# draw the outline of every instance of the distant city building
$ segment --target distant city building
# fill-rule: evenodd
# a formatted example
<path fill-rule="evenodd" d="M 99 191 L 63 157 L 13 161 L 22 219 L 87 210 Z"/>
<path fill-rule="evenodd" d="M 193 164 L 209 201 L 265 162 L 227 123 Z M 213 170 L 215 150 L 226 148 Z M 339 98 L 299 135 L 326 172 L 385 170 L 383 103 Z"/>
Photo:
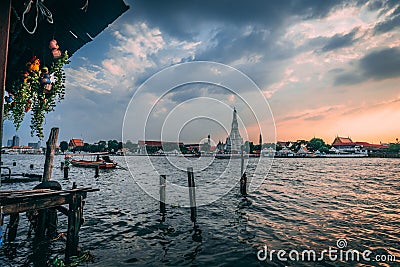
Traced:
<path fill-rule="evenodd" d="M 238 127 L 237 116 L 237 112 L 235 108 L 234 109 L 233 113 L 233 117 L 230 135 L 226 138 L 225 151 L 226 153 L 230 153 L 235 154 L 240 153 L 242 145 L 243 145 L 243 139 L 240 135 L 240 133 Z"/>
<path fill-rule="evenodd" d="M 31 142 L 33 143 L 28 143 L 28 147 L 32 147 L 34 149 L 40 149 L 41 145 L 41 142 L 39 141 L 35 143 Z"/>
<path fill-rule="evenodd" d="M 12 147 L 13 140 L 11 139 L 12 140 L 8 140 L 7 143 L 7 147 Z"/>
<path fill-rule="evenodd" d="M 15 146 L 19 146 L 19 142 L 20 140 L 18 136 L 16 135 L 14 135 L 12 141 L 12 146 L 14 147 Z"/>

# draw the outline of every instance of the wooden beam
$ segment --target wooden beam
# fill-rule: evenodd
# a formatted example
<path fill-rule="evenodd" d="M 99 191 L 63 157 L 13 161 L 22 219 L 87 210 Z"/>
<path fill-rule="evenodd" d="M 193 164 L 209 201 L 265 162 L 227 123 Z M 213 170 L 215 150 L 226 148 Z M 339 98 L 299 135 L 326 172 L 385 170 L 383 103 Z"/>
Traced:
<path fill-rule="evenodd" d="M 0 37 L 1 35 L 0 42 L 0 151 L 1 152 L 2 146 L 3 130 L 4 100 L 6 80 L 6 73 L 8 58 L 8 54 L 9 32 L 10 26 L 11 4 L 11 0 L 0 0 Z M 0 152 L 0 160 L 0 164 L 2 164 L 1 154 Z"/>
<path fill-rule="evenodd" d="M 26 200 L 18 203 L 3 205 L 3 211 L 7 216 L 7 214 L 20 213 L 29 211 L 55 207 L 62 205 L 67 204 L 69 200 L 69 196 L 54 196 L 52 197 L 48 197 L 41 199 L 35 199 L 34 201 L 30 200 Z"/>

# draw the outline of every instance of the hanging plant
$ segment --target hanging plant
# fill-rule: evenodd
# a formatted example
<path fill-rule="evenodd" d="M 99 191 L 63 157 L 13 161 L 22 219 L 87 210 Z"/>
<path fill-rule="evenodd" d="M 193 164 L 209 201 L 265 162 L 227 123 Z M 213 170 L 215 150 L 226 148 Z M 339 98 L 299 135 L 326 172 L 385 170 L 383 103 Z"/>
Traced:
<path fill-rule="evenodd" d="M 40 68 L 40 60 L 35 55 L 27 64 L 27 71 L 23 74 L 19 80 L 12 83 L 12 88 L 8 91 L 10 95 L 5 97 L 4 113 L 6 118 L 12 120 L 17 130 L 18 130 L 27 112 L 32 111 L 31 124 L 31 136 L 36 135 L 43 140 L 43 125 L 45 118 L 45 114 L 54 110 L 56 103 L 63 99 L 65 94 L 65 74 L 63 70 L 64 65 L 69 63 L 67 50 L 63 54 L 59 49 L 56 40 L 51 40 L 49 47 L 52 51 L 54 60 L 50 68 L 44 67 Z"/>

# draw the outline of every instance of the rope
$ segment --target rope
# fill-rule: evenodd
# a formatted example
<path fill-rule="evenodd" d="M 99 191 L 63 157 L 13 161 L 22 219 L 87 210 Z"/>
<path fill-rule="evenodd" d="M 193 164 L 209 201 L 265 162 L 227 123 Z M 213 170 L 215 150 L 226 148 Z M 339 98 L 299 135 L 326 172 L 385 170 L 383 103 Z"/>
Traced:
<path fill-rule="evenodd" d="M 82 11 L 87 12 L 88 7 L 89 3 L 89 0 L 86 0 L 86 2 L 84 6 L 80 8 L 82 9 L 80 10 L 84 10 Z"/>
<path fill-rule="evenodd" d="M 66 233 L 62 233 L 58 234 L 58 236 L 50 240 L 51 242 L 56 241 L 62 237 L 65 237 L 66 235 Z"/>
<path fill-rule="evenodd" d="M 43 0 L 36 0 L 36 8 L 35 25 L 31 32 L 26 26 L 25 23 L 25 15 L 30 12 L 32 6 L 33 0 L 30 0 L 25 9 L 22 16 L 22 24 L 25 30 L 30 34 L 34 34 L 37 28 L 38 22 L 39 11 L 45 18 L 46 16 L 47 21 L 52 24 L 53 23 L 53 19 L 52 14 L 48 8 L 44 6 L 43 2 L 45 1 Z"/>

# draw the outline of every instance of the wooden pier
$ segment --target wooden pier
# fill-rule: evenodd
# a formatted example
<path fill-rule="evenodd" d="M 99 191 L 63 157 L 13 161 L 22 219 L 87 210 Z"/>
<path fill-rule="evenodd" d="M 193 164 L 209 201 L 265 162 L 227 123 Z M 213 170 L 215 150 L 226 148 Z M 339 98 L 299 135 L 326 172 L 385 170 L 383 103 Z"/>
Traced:
<path fill-rule="evenodd" d="M 31 190 L 5 191 L 0 191 L 0 205 L 4 215 L 10 215 L 10 221 L 17 222 L 19 221 L 19 213 L 28 212 L 34 212 L 38 211 L 38 217 L 35 235 L 41 237 L 45 235 L 49 225 L 46 221 L 46 214 L 47 210 L 55 212 L 55 209 L 68 216 L 67 242 L 65 254 L 66 258 L 66 262 L 68 262 L 70 257 L 78 255 L 79 230 L 83 220 L 83 204 L 88 192 L 94 192 L 100 189 L 86 188 L 74 188 L 70 190 L 37 189 Z M 15 239 L 18 225 L 16 225 L 9 233 L 9 239 Z M 68 205 L 68 208 L 67 208 L 62 205 Z"/>

